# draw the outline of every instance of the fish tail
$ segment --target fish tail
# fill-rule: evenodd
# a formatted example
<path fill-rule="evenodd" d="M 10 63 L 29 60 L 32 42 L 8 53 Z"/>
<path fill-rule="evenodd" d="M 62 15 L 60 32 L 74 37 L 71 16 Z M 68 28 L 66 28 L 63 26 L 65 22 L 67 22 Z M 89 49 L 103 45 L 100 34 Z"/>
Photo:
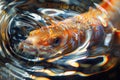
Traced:
<path fill-rule="evenodd" d="M 109 14 L 112 13 L 113 14 L 117 12 L 118 13 L 120 14 L 120 0 L 103 0 L 102 3 L 98 4 L 94 3 L 97 8 L 102 11 Z M 112 16 L 114 15 L 110 15 Z"/>
<path fill-rule="evenodd" d="M 104 1 L 100 4 L 102 8 L 103 7 L 106 11 L 110 12 L 108 11 L 113 12 L 118 12 L 119 14 L 120 10 L 120 0 L 102 0 Z"/>
<path fill-rule="evenodd" d="M 115 45 L 119 45 L 120 47 L 120 0 L 103 0 L 103 3 L 100 4 L 101 7 L 105 9 L 103 10 L 106 10 L 109 16 L 109 20 L 110 20 L 115 30 L 113 31 L 115 32 L 114 35 L 114 43 Z"/>
<path fill-rule="evenodd" d="M 111 25 L 115 26 L 113 27 L 119 29 L 120 31 L 120 23 L 119 25 L 120 21 L 120 0 L 103 0 L 102 3 L 98 4 L 94 3 L 98 10 L 99 10 L 106 14 L 107 17 L 109 22 L 113 24 Z M 104 16 L 101 17 L 104 18 Z"/>

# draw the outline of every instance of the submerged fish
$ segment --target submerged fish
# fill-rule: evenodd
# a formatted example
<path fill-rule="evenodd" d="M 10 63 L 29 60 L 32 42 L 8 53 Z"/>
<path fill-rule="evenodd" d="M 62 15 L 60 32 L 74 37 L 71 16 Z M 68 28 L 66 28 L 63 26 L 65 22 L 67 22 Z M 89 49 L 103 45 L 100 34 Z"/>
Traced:
<path fill-rule="evenodd" d="M 1 62 L 3 66 L 1 64 L 1 74 L 4 76 L 9 74 L 13 76 L 18 79 L 19 77 L 21 80 L 25 79 L 28 80 L 28 78 L 35 80 L 46 79 L 51 77 L 54 76 L 53 79 L 56 76 L 61 79 L 62 75 L 63 76 L 68 78 L 69 76 L 68 75 L 80 75 L 79 79 L 83 79 L 85 76 L 89 76 L 97 74 L 103 72 L 107 71 L 115 67 L 120 64 L 119 63 L 120 44 L 120 24 L 119 26 L 120 20 L 120 0 L 102 0 L 101 4 L 98 4 L 94 3 L 96 7 L 96 8 L 89 7 L 91 8 L 87 12 L 71 17 L 70 17 L 60 21 L 51 21 L 51 25 L 47 26 L 41 26 L 38 30 L 39 24 L 40 26 L 39 21 L 43 16 L 39 15 L 39 13 L 35 14 L 31 13 L 36 8 L 34 7 L 38 0 L 34 0 L 28 0 L 28 4 L 26 0 L 25 0 L 25 4 L 19 2 L 24 1 L 22 0 L 15 0 L 14 2 L 4 5 L 3 10 L 0 16 L 1 20 L 0 21 L 1 25 L 0 30 L 0 35 L 1 39 L 0 39 L 2 51 L 4 52 L 1 56 Z M 52 13 L 52 14 L 57 11 L 50 12 L 52 11 L 49 10 L 55 10 L 53 9 L 47 9 L 48 13 Z M 110 71 L 110 75 L 113 75 L 114 70 Z M 28 8 L 29 9 L 33 8 L 30 12 L 26 10 Z M 109 73 L 108 76 L 104 75 L 104 73 L 103 73 L 102 77 L 103 79 L 103 75 L 107 77 L 109 77 Z M 118 74 L 117 70 L 115 68 L 115 72 Z M 97 76 L 91 76 L 92 79 Z M 35 1 L 36 1 L 34 5 L 31 4 Z M 43 2 L 44 5 L 44 0 L 39 0 Z M 47 19 L 45 18 L 42 20 L 44 21 Z M 38 2 L 37 6 L 40 5 Z M 45 9 L 44 7 L 41 11 Z M 34 28 L 38 28 L 34 30 L 33 31 Z M 7 78 L 11 76 L 7 76 L 6 78 Z M 47 1 L 45 0 L 46 4 L 48 0 Z M 64 0 L 67 1 L 71 1 L 69 0 Z M 27 7 L 30 4 L 31 6 Z M 47 78 L 42 78 L 42 77 L 46 77 Z M 60 1 L 62 0 L 58 0 L 56 1 Z M 37 8 L 41 8 L 43 7 L 39 7 Z M 57 15 L 56 13 L 55 16 Z M 71 76 L 70 79 L 72 78 Z"/>
<path fill-rule="evenodd" d="M 68 54 L 74 52 L 76 50 L 80 51 L 80 47 L 82 46 L 84 47 L 81 47 L 86 49 L 90 46 L 96 45 L 101 43 L 103 40 L 105 34 L 110 32 L 114 31 L 115 27 L 118 28 L 119 28 L 118 26 L 112 27 L 111 28 L 110 22 L 116 25 L 117 24 L 118 24 L 120 20 L 116 21 L 118 17 L 116 17 L 116 15 L 120 15 L 120 0 L 102 0 L 104 1 L 100 4 L 95 4 L 97 8 L 95 10 L 94 8 L 90 8 L 88 12 L 82 14 L 66 19 L 62 21 L 56 22 L 51 24 L 50 26 L 42 27 L 40 29 L 32 30 L 26 40 L 22 41 L 19 45 L 19 49 L 30 54 L 42 56 L 47 56 L 64 54 Z M 84 46 L 82 45 L 86 45 L 87 42 L 88 46 Z M 91 44 L 88 44 L 89 43 Z"/>

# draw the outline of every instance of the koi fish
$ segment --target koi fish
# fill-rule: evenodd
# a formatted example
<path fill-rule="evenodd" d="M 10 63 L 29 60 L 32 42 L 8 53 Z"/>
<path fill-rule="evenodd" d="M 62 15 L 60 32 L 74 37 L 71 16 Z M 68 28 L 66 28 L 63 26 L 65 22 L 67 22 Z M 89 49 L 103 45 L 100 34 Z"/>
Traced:
<path fill-rule="evenodd" d="M 19 43 L 19 49 L 23 51 L 23 52 L 27 52 L 30 54 L 42 56 L 48 56 L 55 55 L 66 54 L 74 52 L 75 54 L 75 50 L 78 49 L 80 50 L 80 47 L 83 46 L 82 48 L 85 48 L 86 43 L 90 43 L 87 47 L 87 48 L 90 46 L 96 45 L 103 41 L 104 35 L 107 33 L 111 32 L 116 29 L 115 28 L 119 29 L 118 23 L 120 22 L 120 19 L 117 17 L 120 16 L 120 0 L 102 0 L 104 1 L 100 4 L 95 4 L 97 8 L 90 8 L 89 11 L 73 17 L 68 18 L 64 20 L 54 23 L 53 23 L 49 26 L 42 27 L 39 29 L 34 30 L 29 33 L 29 35 L 26 40 L 23 41 Z M 117 19 L 119 20 L 117 21 L 116 21 Z M 110 24 L 111 23 L 113 24 Z M 113 27 L 114 26 L 116 27 Z"/>

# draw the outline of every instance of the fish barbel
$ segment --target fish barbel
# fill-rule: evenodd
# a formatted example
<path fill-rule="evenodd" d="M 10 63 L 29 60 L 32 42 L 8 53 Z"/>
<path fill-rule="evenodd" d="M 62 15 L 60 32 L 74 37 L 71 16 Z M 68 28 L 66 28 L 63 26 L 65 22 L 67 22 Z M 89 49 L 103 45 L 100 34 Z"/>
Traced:
<path fill-rule="evenodd" d="M 54 23 L 49 26 L 42 27 L 39 29 L 34 30 L 29 33 L 29 35 L 25 41 L 20 42 L 19 47 L 20 50 L 23 50 L 23 52 L 27 52 L 35 54 L 38 54 L 42 56 L 49 56 L 55 54 L 65 54 L 70 53 L 81 46 L 84 45 L 87 39 L 86 34 L 87 34 L 90 36 L 91 33 L 87 32 L 87 30 L 92 30 L 92 34 L 92 35 L 96 36 L 93 38 L 93 37 L 87 42 L 89 42 L 92 40 L 93 43 L 96 44 L 100 43 L 103 37 L 103 36 L 106 32 L 105 28 L 111 26 L 109 23 L 110 22 L 114 24 L 115 22 L 115 25 L 119 23 L 120 20 L 117 21 L 115 20 L 119 18 L 115 16 L 118 15 L 120 15 L 120 0 L 102 0 L 104 1 L 100 4 L 95 4 L 97 8 L 96 9 L 92 8 L 89 9 L 89 11 L 79 15 L 69 18 L 65 19 L 65 20 Z M 112 27 L 111 32 L 113 29 Z M 118 28 L 119 27 L 115 26 L 116 27 Z M 108 30 L 107 32 L 109 32 Z"/>

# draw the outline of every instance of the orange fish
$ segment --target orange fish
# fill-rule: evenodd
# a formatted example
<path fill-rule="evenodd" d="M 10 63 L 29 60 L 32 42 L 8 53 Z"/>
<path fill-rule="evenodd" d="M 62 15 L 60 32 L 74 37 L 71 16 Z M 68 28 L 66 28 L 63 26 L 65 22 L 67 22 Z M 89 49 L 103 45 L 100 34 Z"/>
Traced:
<path fill-rule="evenodd" d="M 120 0 L 102 0 L 104 1 L 100 4 L 95 4 L 97 8 L 96 9 L 92 8 L 90 8 L 88 12 L 82 14 L 66 19 L 65 20 L 54 23 L 49 26 L 45 27 L 40 27 L 42 28 L 31 31 L 29 35 L 26 40 L 22 41 L 19 45 L 19 49 L 23 51 L 24 52 L 28 52 L 33 54 L 34 55 L 40 54 L 38 55 L 40 56 L 49 56 L 54 55 L 67 54 L 72 52 L 77 49 L 81 49 L 78 47 L 83 46 L 84 49 L 86 44 L 87 43 L 91 42 L 90 43 L 88 47 L 92 45 L 99 44 L 103 39 L 104 38 L 103 35 L 107 33 L 111 32 L 116 28 L 115 27 L 117 28 L 119 29 L 118 23 L 120 22 L 120 18 L 119 20 L 118 18 L 118 15 L 120 15 Z M 112 23 L 113 23 L 113 25 L 109 25 Z M 116 21 L 117 19 L 118 19 L 118 21 Z M 114 27 L 111 26 L 116 26 Z"/>

